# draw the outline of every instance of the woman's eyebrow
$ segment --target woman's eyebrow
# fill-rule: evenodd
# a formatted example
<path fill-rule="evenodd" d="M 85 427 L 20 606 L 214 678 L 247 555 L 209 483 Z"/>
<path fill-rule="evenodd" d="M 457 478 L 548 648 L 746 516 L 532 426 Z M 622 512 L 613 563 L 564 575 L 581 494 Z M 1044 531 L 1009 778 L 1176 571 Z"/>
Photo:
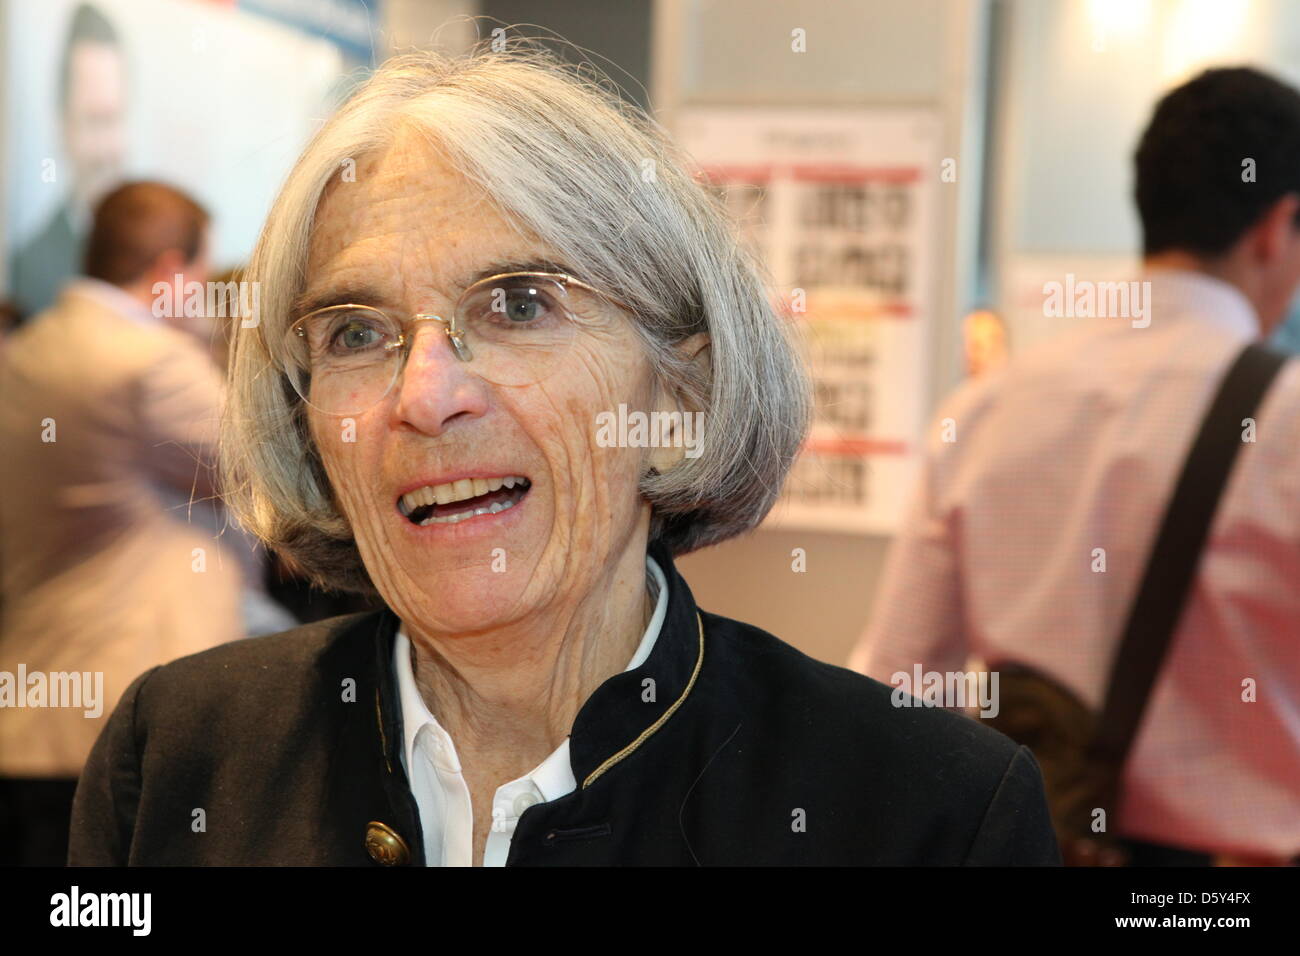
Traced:
<path fill-rule="evenodd" d="M 359 285 L 341 285 L 306 290 L 294 297 L 290 305 L 289 315 L 296 317 L 300 317 L 327 306 L 354 303 L 354 304 L 379 306 L 384 300 L 384 295 L 373 286 Z"/>
<path fill-rule="evenodd" d="M 496 275 L 519 272 L 564 273 L 576 276 L 570 268 L 561 263 L 545 259 L 533 259 L 531 260 L 501 260 L 482 267 L 472 275 L 465 277 L 459 288 L 463 289 L 483 279 Z"/>

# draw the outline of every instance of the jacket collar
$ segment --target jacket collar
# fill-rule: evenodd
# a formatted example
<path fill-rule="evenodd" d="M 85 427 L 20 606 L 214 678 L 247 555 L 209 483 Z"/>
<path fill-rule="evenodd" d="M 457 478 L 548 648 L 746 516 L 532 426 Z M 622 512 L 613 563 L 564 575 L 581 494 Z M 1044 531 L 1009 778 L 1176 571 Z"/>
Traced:
<path fill-rule="evenodd" d="M 670 552 L 661 542 L 652 543 L 648 551 L 663 570 L 669 589 L 667 612 L 658 640 L 647 659 L 637 667 L 608 678 L 581 707 L 575 719 L 570 740 L 571 764 L 579 789 L 585 789 L 635 751 L 638 746 L 661 728 L 690 694 L 703 661 L 703 636 L 693 596 L 674 566 Z"/>
<path fill-rule="evenodd" d="M 673 564 L 671 554 L 661 542 L 653 542 L 647 550 L 663 570 L 669 591 L 666 618 L 651 653 L 639 667 L 609 677 L 579 709 L 570 736 L 570 762 L 579 789 L 586 789 L 625 758 L 666 723 L 691 692 L 703 658 L 703 635 L 694 598 Z M 388 778 L 409 790 L 400 755 L 404 740 L 401 707 L 393 665 L 393 644 L 400 621 L 390 609 L 384 608 L 374 634 L 374 664 L 378 678 L 374 709 Z"/>

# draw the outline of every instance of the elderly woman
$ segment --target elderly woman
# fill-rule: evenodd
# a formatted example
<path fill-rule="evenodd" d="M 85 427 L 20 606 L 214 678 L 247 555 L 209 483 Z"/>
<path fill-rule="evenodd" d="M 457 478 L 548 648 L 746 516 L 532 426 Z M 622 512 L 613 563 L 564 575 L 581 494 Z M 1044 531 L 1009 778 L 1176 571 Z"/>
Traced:
<path fill-rule="evenodd" d="M 891 688 L 807 657 L 764 631 L 699 610 L 672 559 L 754 528 L 771 507 L 806 430 L 807 380 L 755 265 L 738 247 L 722 213 L 652 122 L 545 54 L 480 52 L 458 59 L 423 53 L 392 60 L 313 138 L 275 203 L 246 277 L 260 284 L 261 322 L 237 335 L 225 445 L 225 487 L 244 524 L 323 585 L 377 593 L 385 608 L 222 647 L 144 673 L 130 686 L 99 739 L 77 791 L 70 856 L 72 864 L 348 864 L 403 865 L 1056 863 L 1057 852 L 1034 758 L 1002 735 L 944 710 L 891 706 Z M 610 429 L 610 415 L 658 426 Z"/>

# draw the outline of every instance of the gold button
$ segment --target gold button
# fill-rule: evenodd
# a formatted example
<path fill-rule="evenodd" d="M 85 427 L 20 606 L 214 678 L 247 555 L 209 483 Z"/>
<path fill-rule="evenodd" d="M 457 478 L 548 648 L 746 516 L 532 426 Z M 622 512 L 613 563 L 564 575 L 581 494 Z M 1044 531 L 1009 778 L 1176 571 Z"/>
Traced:
<path fill-rule="evenodd" d="M 406 843 L 392 828 L 381 822 L 371 821 L 367 827 L 365 842 L 367 852 L 374 861 L 384 866 L 399 866 L 408 864 L 410 860 L 410 852 Z"/>

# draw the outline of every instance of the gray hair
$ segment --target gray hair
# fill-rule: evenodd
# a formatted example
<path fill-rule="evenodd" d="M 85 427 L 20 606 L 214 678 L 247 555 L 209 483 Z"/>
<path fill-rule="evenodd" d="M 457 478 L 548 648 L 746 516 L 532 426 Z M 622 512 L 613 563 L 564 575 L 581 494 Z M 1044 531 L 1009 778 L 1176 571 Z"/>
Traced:
<path fill-rule="evenodd" d="M 688 406 L 705 414 L 697 456 L 641 479 L 640 492 L 653 508 L 650 535 L 676 555 L 719 542 L 755 527 L 771 509 L 806 433 L 811 405 L 810 386 L 789 326 L 770 301 L 763 269 L 741 243 L 721 201 L 691 177 L 687 160 L 655 122 L 592 78 L 532 42 L 511 39 L 508 51 L 493 51 L 486 41 L 467 54 L 409 53 L 390 59 L 315 135 L 287 179 L 269 214 L 243 279 L 261 284 L 259 327 L 239 330 L 230 362 L 231 385 L 222 437 L 223 489 L 238 521 L 325 588 L 374 592 L 306 425 L 305 408 L 281 370 L 290 303 L 303 287 L 314 213 L 326 188 L 348 161 L 384 148 L 404 123 L 423 131 L 465 178 L 485 188 L 509 219 L 547 243 L 594 284 L 633 306 L 636 327 L 654 372 Z M 692 363 L 672 347 L 697 331 L 710 335 L 709 363 Z"/>

